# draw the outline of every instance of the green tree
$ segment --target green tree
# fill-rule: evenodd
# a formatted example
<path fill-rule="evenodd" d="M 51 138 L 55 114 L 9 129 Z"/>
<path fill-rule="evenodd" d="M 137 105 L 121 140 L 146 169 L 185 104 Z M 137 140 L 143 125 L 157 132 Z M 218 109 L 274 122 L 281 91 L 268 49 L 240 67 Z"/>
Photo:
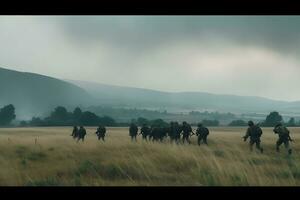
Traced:
<path fill-rule="evenodd" d="M 153 120 L 150 122 L 151 126 L 155 126 L 158 127 L 156 126 L 161 127 L 168 127 L 169 124 L 161 119 L 156 119 L 154 120 Z"/>
<path fill-rule="evenodd" d="M 148 124 L 149 122 L 146 118 L 140 117 L 137 119 L 137 122 L 138 126 L 142 126 L 144 124 Z"/>
<path fill-rule="evenodd" d="M 202 124 L 205 126 L 219 126 L 219 121 L 217 120 L 210 120 L 204 119 L 203 121 L 202 119 Z"/>
<path fill-rule="evenodd" d="M 262 124 L 265 126 L 272 126 L 270 127 L 274 126 L 280 122 L 282 122 L 283 118 L 282 117 L 278 112 L 274 111 L 275 112 L 271 112 L 266 118 L 265 122 Z"/>
<path fill-rule="evenodd" d="M 50 118 L 51 120 L 56 121 L 67 121 L 69 116 L 66 108 L 61 106 L 57 106 L 59 107 L 56 107 L 54 111 L 51 113 Z"/>
<path fill-rule="evenodd" d="M 84 111 L 86 112 L 83 112 L 79 121 L 80 125 L 95 126 L 97 126 L 98 125 L 100 121 L 98 116 L 95 114 L 91 112 L 88 111 Z"/>
<path fill-rule="evenodd" d="M 292 127 L 296 126 L 296 123 L 294 118 L 292 117 L 291 117 L 287 124 L 287 126 L 291 126 Z"/>
<path fill-rule="evenodd" d="M 16 118 L 15 112 L 15 108 L 12 104 L 8 104 L 10 105 L 4 106 L 4 107 L 0 109 L 0 126 L 5 126 L 10 125 L 12 121 Z"/>
<path fill-rule="evenodd" d="M 229 123 L 229 126 L 247 126 L 247 122 L 246 122 L 242 120 L 233 120 L 233 121 Z"/>
<path fill-rule="evenodd" d="M 74 123 L 79 123 L 80 117 L 81 119 L 82 111 L 79 107 L 76 107 L 73 112 L 72 114 L 73 116 Z"/>

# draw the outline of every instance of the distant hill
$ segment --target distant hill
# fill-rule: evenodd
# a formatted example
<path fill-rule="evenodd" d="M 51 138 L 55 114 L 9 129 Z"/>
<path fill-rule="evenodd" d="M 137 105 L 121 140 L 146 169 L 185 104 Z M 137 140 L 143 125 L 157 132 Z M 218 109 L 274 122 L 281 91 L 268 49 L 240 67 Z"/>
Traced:
<path fill-rule="evenodd" d="M 169 112 L 210 111 L 228 112 L 235 113 L 256 113 L 263 114 L 275 110 L 282 113 L 300 115 L 300 102 L 295 102 L 277 101 L 259 97 L 227 95 L 221 95 L 199 92 L 182 92 L 176 93 L 157 91 L 153 90 L 129 87 L 115 86 L 84 81 L 62 80 L 42 75 L 31 73 L 21 72 L 0 68 L 0 107 L 11 103 L 15 105 L 18 119 L 27 119 L 33 116 L 43 116 L 48 115 L 53 108 L 59 105 L 65 106 L 70 110 L 76 106 L 87 107 L 108 106 L 118 108 L 131 108 L 155 110 L 166 110 Z"/>
<path fill-rule="evenodd" d="M 300 114 L 300 102 L 296 102 L 278 101 L 260 97 L 248 96 L 222 95 L 199 92 L 181 92 L 175 93 L 158 91 L 146 89 L 127 87 L 115 86 L 103 84 L 84 81 L 67 80 L 70 82 L 79 86 L 87 91 L 92 96 L 100 100 L 104 104 L 124 107 L 154 109 L 167 110 L 173 112 L 179 112 L 195 110 L 203 110 L 224 112 L 247 113 L 267 113 L 275 110 L 283 113 L 296 114 Z"/>
<path fill-rule="evenodd" d="M 26 118 L 30 117 L 34 115 L 42 115 L 48 112 L 58 105 L 63 105 L 67 107 L 71 106 L 82 105 L 90 105 L 93 101 L 87 92 L 79 87 L 68 82 L 46 76 L 41 75 L 32 73 L 21 72 L 0 68 L 0 106 L 12 103 L 16 107 L 17 117 L 22 118 Z"/>

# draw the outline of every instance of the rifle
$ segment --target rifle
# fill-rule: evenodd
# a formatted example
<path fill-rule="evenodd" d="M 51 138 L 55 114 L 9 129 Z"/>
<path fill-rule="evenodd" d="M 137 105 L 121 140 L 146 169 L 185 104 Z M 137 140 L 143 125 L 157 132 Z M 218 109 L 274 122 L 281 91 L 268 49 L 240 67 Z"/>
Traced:
<path fill-rule="evenodd" d="M 290 142 L 294 142 L 294 140 L 290 138 L 292 137 L 288 136 L 288 138 Z"/>

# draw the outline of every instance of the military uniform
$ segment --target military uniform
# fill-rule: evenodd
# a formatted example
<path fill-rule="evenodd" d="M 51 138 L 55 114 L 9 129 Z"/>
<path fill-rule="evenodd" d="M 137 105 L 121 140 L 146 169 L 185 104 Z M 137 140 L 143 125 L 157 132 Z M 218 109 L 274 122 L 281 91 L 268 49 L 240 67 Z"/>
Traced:
<path fill-rule="evenodd" d="M 192 133 L 192 129 L 191 127 L 188 123 L 184 122 L 182 126 L 182 130 L 183 134 L 182 132 L 183 138 L 182 137 L 183 144 L 186 140 L 189 144 L 191 143 L 189 138 L 190 136 L 191 131 Z"/>
<path fill-rule="evenodd" d="M 179 143 L 181 135 L 180 135 L 182 131 L 182 127 L 177 123 L 179 122 L 175 122 L 174 125 L 174 134 L 175 132 L 174 138 L 177 144 Z"/>
<path fill-rule="evenodd" d="M 77 126 L 74 126 L 73 130 L 71 135 L 74 139 L 78 137 L 78 130 Z"/>
<path fill-rule="evenodd" d="M 276 148 L 277 152 L 279 152 L 279 148 L 282 143 L 284 144 L 286 149 L 288 149 L 288 153 L 291 154 L 292 152 L 291 147 L 290 149 L 289 141 L 293 141 L 292 140 L 290 137 L 289 133 L 290 133 L 288 129 L 284 126 L 282 124 L 278 124 L 273 130 L 274 133 L 277 134 L 278 134 L 279 138 L 276 143 Z"/>
<path fill-rule="evenodd" d="M 174 141 L 176 133 L 174 122 L 171 122 L 170 125 L 169 132 L 170 142 L 172 143 Z"/>
<path fill-rule="evenodd" d="M 259 149 L 263 154 L 263 149 L 260 145 L 261 141 L 260 138 L 262 134 L 263 133 L 261 129 L 258 125 L 253 125 L 255 124 L 252 121 L 248 122 L 248 124 L 249 126 L 246 133 L 247 134 L 243 137 L 245 142 L 249 136 L 250 137 L 250 141 L 249 143 L 251 152 L 252 150 L 253 152 L 253 145 L 256 144 L 256 148 Z"/>
<path fill-rule="evenodd" d="M 96 132 L 97 136 L 98 136 L 98 140 L 103 139 L 101 140 L 105 141 L 106 128 L 103 126 L 99 126 Z"/>
<path fill-rule="evenodd" d="M 84 138 L 86 134 L 86 132 L 85 128 L 81 126 L 79 129 L 78 134 L 78 140 L 77 140 L 78 142 L 81 138 L 82 141 L 84 141 Z"/>
<path fill-rule="evenodd" d="M 147 140 L 147 136 L 151 135 L 150 134 L 150 130 L 151 131 L 149 127 L 145 125 L 143 125 L 142 129 L 141 127 L 141 132 L 143 140 Z"/>
<path fill-rule="evenodd" d="M 205 127 L 200 124 L 199 123 L 197 130 L 196 129 L 196 134 L 198 137 L 198 144 L 199 146 L 202 140 L 203 140 L 204 144 L 207 144 L 207 136 L 209 135 L 209 131 L 208 128 Z"/>
<path fill-rule="evenodd" d="M 136 137 L 138 133 L 138 128 L 135 124 L 131 124 L 131 125 L 129 129 L 129 134 L 131 137 L 132 142 L 133 140 L 137 141 Z"/>

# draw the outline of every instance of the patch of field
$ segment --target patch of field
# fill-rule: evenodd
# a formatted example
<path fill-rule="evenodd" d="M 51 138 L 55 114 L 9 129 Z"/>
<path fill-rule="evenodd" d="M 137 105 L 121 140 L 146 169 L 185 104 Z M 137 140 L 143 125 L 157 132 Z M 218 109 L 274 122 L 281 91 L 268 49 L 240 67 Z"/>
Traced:
<path fill-rule="evenodd" d="M 46 186 L 50 185 L 61 186 L 161 186 L 289 186 L 300 186 L 300 159 L 299 154 L 300 128 L 290 128 L 292 138 L 296 140 L 292 145 L 293 155 L 289 156 L 282 145 L 280 154 L 275 152 L 275 143 L 277 138 L 270 128 L 263 128 L 262 145 L 264 149 L 264 155 L 257 152 L 249 152 L 248 143 L 243 142 L 242 137 L 246 128 L 235 128 L 225 127 L 211 128 L 208 140 L 209 146 L 197 145 L 195 136 L 192 137 L 192 145 L 172 144 L 167 140 L 162 143 L 143 142 L 140 135 L 137 142 L 131 142 L 128 133 L 128 128 L 107 128 L 106 142 L 98 141 L 95 133 L 96 127 L 88 127 L 86 141 L 77 143 L 70 135 L 73 127 L 53 127 L 49 128 L 0 128 L 0 186 Z"/>

